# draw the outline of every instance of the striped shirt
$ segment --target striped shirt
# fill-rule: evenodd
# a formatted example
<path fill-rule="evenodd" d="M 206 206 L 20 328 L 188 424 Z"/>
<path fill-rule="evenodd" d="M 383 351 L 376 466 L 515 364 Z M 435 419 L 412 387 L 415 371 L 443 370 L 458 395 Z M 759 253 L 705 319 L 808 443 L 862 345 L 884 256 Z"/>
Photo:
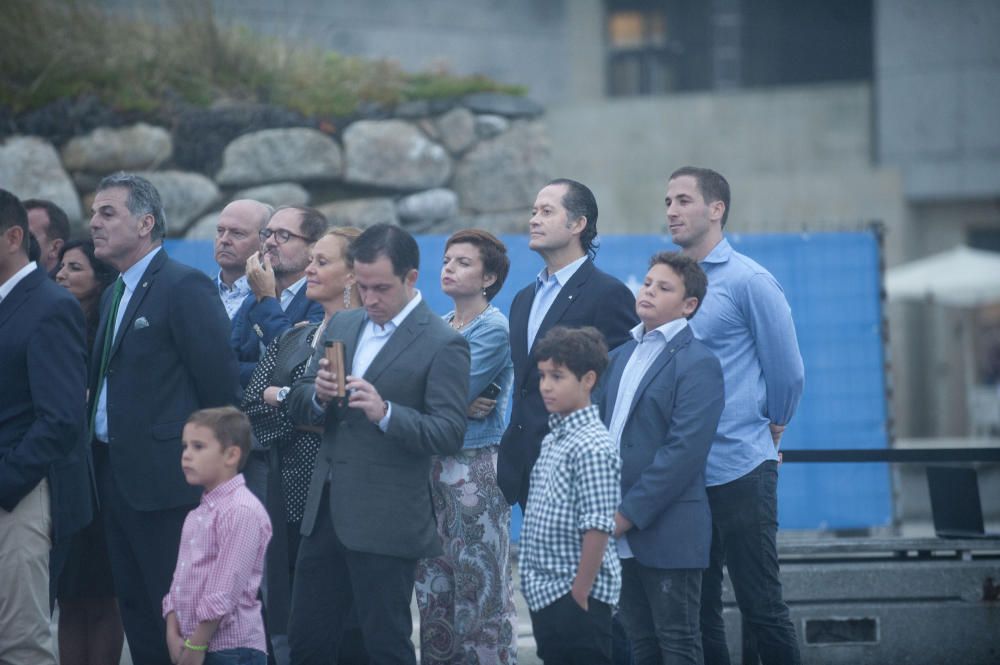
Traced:
<path fill-rule="evenodd" d="M 538 611 L 570 592 L 580 562 L 583 534 L 590 529 L 613 533 L 614 515 L 620 502 L 620 459 L 594 404 L 563 417 L 553 413 L 549 418 L 550 432 L 542 442 L 540 455 L 532 470 L 526 509 L 521 536 L 519 564 L 522 592 L 531 610 Z M 589 596 L 609 604 L 617 604 L 621 585 L 620 565 L 611 545 L 605 550 L 601 567 Z"/>
<path fill-rule="evenodd" d="M 260 603 L 257 597 L 262 577 L 265 553 L 272 531 L 266 510 L 247 488 L 242 473 L 231 480 L 204 494 L 198 507 L 191 511 L 185 519 L 177 562 L 171 586 L 161 605 L 164 618 L 172 611 L 176 613 L 182 635 L 189 638 L 201 622 L 220 620 L 218 629 L 209 643 L 209 651 L 238 648 L 251 648 L 266 652 L 266 643 Z"/>

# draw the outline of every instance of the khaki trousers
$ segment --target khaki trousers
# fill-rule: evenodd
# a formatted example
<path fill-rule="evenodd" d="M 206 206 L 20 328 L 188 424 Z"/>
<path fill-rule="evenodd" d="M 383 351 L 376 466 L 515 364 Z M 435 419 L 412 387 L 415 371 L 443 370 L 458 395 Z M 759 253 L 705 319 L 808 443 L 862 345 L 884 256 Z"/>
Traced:
<path fill-rule="evenodd" d="M 55 665 L 54 643 L 50 625 L 49 598 L 49 554 L 51 546 L 51 516 L 48 482 L 44 479 L 21 500 L 12 513 L 0 508 L 0 665 Z"/>

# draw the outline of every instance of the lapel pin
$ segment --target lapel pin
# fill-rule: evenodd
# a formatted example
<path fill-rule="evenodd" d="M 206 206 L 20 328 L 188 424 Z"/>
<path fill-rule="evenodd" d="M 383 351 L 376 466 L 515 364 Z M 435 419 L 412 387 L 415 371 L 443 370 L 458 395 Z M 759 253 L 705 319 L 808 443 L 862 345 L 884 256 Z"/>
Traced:
<path fill-rule="evenodd" d="M 572 301 L 574 297 L 573 295 L 569 295 L 568 298 L 568 300 Z"/>
<path fill-rule="evenodd" d="M 147 288 L 148 286 L 148 282 L 143 282 L 142 286 L 143 288 Z"/>

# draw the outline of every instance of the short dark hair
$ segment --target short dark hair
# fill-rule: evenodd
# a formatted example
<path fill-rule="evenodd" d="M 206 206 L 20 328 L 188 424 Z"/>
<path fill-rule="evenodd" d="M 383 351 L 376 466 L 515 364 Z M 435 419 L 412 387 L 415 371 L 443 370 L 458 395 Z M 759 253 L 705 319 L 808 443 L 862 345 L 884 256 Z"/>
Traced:
<path fill-rule="evenodd" d="M 219 407 L 203 409 L 193 412 L 188 418 L 185 424 L 195 424 L 209 429 L 222 445 L 223 449 L 235 446 L 241 450 L 241 457 L 238 469 L 242 470 L 247 461 L 251 446 L 251 428 L 248 416 L 234 406 Z"/>
<path fill-rule="evenodd" d="M 118 270 L 95 256 L 95 246 L 93 240 L 89 238 L 80 238 L 65 243 L 61 248 L 59 254 L 59 263 L 62 264 L 65 254 L 69 251 L 75 249 L 79 249 L 87 258 L 94 272 L 95 278 L 99 285 L 101 291 L 114 282 L 119 274 Z"/>
<path fill-rule="evenodd" d="M 143 216 L 150 213 L 153 217 L 154 223 L 150 237 L 153 241 L 161 240 L 166 234 L 167 221 L 160 194 L 154 185 L 149 180 L 138 175 L 123 172 L 119 172 L 102 178 L 97 188 L 98 192 L 119 187 L 124 188 L 129 192 L 126 204 L 131 214 L 135 216 Z"/>
<path fill-rule="evenodd" d="M 690 166 L 684 166 L 674 171 L 667 181 L 684 176 L 690 176 L 694 178 L 706 204 L 718 201 L 722 201 L 725 207 L 721 222 L 722 228 L 726 225 L 730 208 L 730 186 L 725 177 L 712 169 Z"/>
<path fill-rule="evenodd" d="M 697 298 L 698 303 L 695 309 L 687 318 L 691 319 L 700 307 L 707 291 L 707 276 L 697 261 L 678 252 L 670 252 L 664 251 L 653 255 L 650 260 L 649 267 L 661 264 L 668 266 L 681 278 L 684 286 L 684 296 Z"/>
<path fill-rule="evenodd" d="M 8 228 L 19 227 L 23 230 L 21 248 L 26 254 L 30 253 L 32 238 L 29 229 L 26 209 L 18 198 L 8 190 L 0 189 L 0 232 L 5 232 Z"/>
<path fill-rule="evenodd" d="M 563 326 L 555 326 L 537 343 L 533 356 L 534 363 L 550 360 L 554 363 L 567 367 L 579 379 L 589 371 L 594 371 L 598 379 L 608 365 L 608 347 L 601 332 L 593 327 L 570 328 Z"/>
<path fill-rule="evenodd" d="M 45 209 L 49 222 L 47 233 L 47 237 L 60 239 L 65 242 L 69 240 L 71 231 L 69 219 L 66 213 L 57 205 L 50 201 L 42 199 L 28 199 L 23 202 L 24 207 L 29 212 L 34 209 Z"/>
<path fill-rule="evenodd" d="M 300 229 L 303 235 L 308 239 L 308 243 L 312 244 L 319 240 L 326 232 L 329 227 L 329 223 L 325 215 L 320 211 L 313 207 L 297 205 L 286 205 L 276 208 L 270 217 L 283 210 L 290 209 L 298 211 L 301 216 Z"/>
<path fill-rule="evenodd" d="M 580 236 L 580 242 L 583 249 L 591 259 L 595 258 L 599 245 L 596 240 L 597 232 L 598 206 L 593 192 L 585 185 L 577 181 L 566 178 L 559 178 L 549 182 L 547 186 L 558 185 L 566 186 L 567 190 L 562 199 L 562 205 L 566 209 L 571 222 L 581 217 L 586 218 L 586 225 Z"/>
<path fill-rule="evenodd" d="M 403 280 L 410 271 L 419 269 L 419 248 L 413 236 L 401 227 L 392 224 L 382 223 L 371 226 L 367 229 L 350 244 L 348 251 L 348 258 L 351 265 L 357 262 L 373 264 L 380 256 L 386 256 L 392 264 L 394 274 Z"/>
<path fill-rule="evenodd" d="M 446 251 L 452 244 L 467 243 L 478 248 L 482 262 L 484 274 L 493 274 L 497 278 L 486 290 L 485 295 L 488 301 L 492 300 L 501 289 L 509 272 L 510 262 L 505 244 L 489 232 L 481 229 L 465 229 L 454 232 L 446 242 Z"/>

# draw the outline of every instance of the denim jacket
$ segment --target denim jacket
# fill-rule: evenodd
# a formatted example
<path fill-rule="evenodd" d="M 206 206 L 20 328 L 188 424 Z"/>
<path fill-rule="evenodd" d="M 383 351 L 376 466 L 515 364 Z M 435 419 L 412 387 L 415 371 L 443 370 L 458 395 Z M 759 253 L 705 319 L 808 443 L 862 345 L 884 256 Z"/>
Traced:
<path fill-rule="evenodd" d="M 469 419 L 463 449 L 474 449 L 498 444 L 504 431 L 508 403 L 510 398 L 513 379 L 513 367 L 510 352 L 508 320 L 498 308 L 489 305 L 486 310 L 467 325 L 461 332 L 469 344 L 471 357 L 471 371 L 467 404 L 471 402 L 482 393 L 491 382 L 496 381 L 501 387 L 496 406 L 485 419 Z M 453 310 L 443 317 L 446 322 L 450 322 L 454 316 Z"/>

